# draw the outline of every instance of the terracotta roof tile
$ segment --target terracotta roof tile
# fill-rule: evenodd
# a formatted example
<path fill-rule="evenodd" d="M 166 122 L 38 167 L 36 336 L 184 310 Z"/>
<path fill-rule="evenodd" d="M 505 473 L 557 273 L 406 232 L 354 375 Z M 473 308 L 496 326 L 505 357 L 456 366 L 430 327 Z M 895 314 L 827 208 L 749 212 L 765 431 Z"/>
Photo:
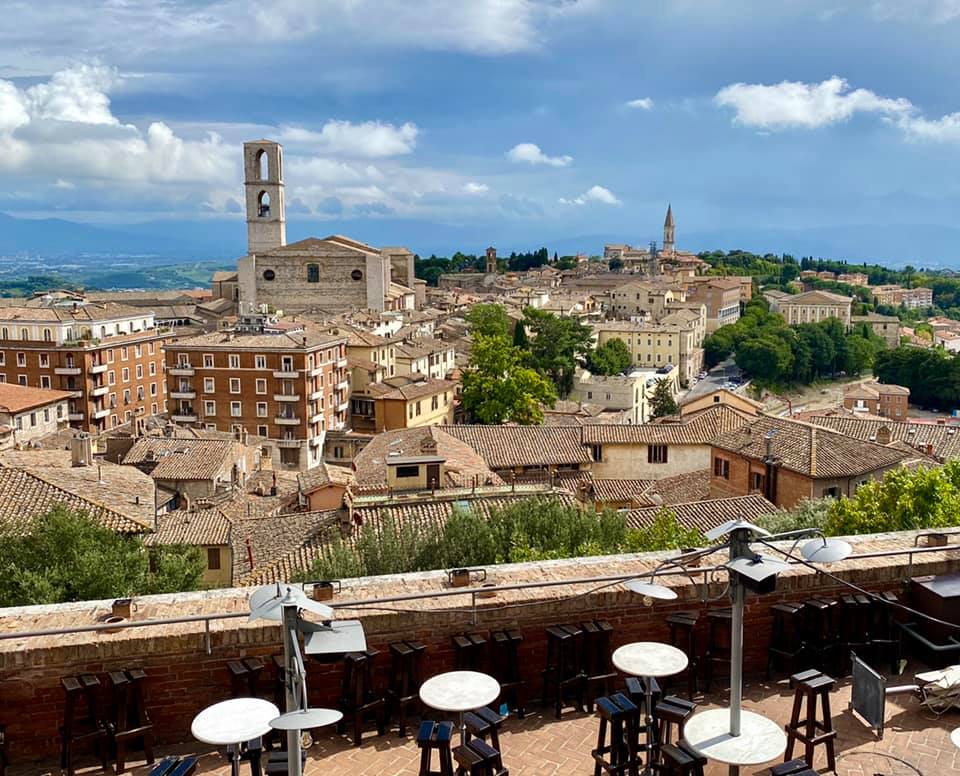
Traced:
<path fill-rule="evenodd" d="M 239 443 L 223 440 L 192 440 L 145 437 L 138 440 L 123 458 L 123 465 L 155 465 L 149 473 L 156 480 L 214 480 L 228 463 L 242 455 L 242 448 Z"/>
<path fill-rule="evenodd" d="M 809 422 L 856 439 L 872 442 L 876 442 L 882 428 L 889 432 L 891 441 L 899 441 L 907 444 L 912 448 L 924 451 L 930 446 L 935 456 L 942 460 L 960 456 L 960 428 L 929 423 L 900 422 L 882 418 L 865 418 L 840 415 L 823 416 L 812 416 Z"/>
<path fill-rule="evenodd" d="M 69 400 L 71 392 L 24 386 L 13 383 L 0 383 L 0 408 L 15 414 L 54 403 Z"/>
<path fill-rule="evenodd" d="M 177 510 L 160 515 L 157 519 L 157 530 L 146 538 L 145 542 L 148 546 L 181 544 L 195 546 L 225 545 L 229 544 L 231 529 L 231 521 L 217 507 L 189 511 Z"/>
<path fill-rule="evenodd" d="M 751 520 L 776 511 L 777 507 L 759 494 L 728 498 L 703 500 L 690 502 L 640 508 L 626 512 L 627 523 L 631 528 L 642 529 L 650 527 L 661 509 L 667 508 L 674 513 L 681 524 L 687 527 L 697 529 L 702 533 L 720 525 L 729 520 L 739 517 Z"/>
<path fill-rule="evenodd" d="M 710 407 L 701 412 L 691 416 L 685 416 L 678 421 L 649 423 L 636 425 L 604 424 L 583 425 L 583 444 L 707 444 L 721 433 L 742 427 L 756 419 L 723 404 Z"/>
<path fill-rule="evenodd" d="M 511 426 L 455 425 L 441 427 L 444 431 L 467 444 L 479 454 L 493 470 L 519 466 L 587 464 L 593 462 L 589 451 L 580 440 L 580 426 Z"/>

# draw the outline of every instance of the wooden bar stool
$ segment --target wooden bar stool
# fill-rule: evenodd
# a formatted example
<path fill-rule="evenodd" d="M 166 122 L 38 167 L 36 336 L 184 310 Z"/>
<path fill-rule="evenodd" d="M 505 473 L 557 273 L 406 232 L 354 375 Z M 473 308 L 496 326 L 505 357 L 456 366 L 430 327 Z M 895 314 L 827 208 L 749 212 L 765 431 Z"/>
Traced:
<path fill-rule="evenodd" d="M 469 712 L 464 715 L 464 723 L 466 730 L 466 742 L 476 739 L 486 742 L 489 738 L 489 743 L 494 750 L 500 752 L 499 730 L 502 725 L 504 718 L 487 708 L 482 708 L 474 712 Z M 502 761 L 498 758 L 496 764 L 498 768 L 502 768 Z"/>
<path fill-rule="evenodd" d="M 349 653 L 344 658 L 344 670 L 340 702 L 340 708 L 345 716 L 338 725 L 338 731 L 344 733 L 348 718 L 352 721 L 353 733 L 352 738 L 354 746 L 360 746 L 365 718 L 372 716 L 376 719 L 378 735 L 384 735 L 386 722 L 386 701 L 384 697 L 376 694 L 373 669 L 374 660 L 379 653 L 376 649 L 363 652 Z"/>
<path fill-rule="evenodd" d="M 249 657 L 243 659 L 242 663 L 247 670 L 247 677 L 249 697 L 258 697 L 259 687 L 259 679 L 264 669 L 264 665 L 262 661 L 255 657 Z"/>
<path fill-rule="evenodd" d="M 618 776 L 627 773 L 637 776 L 639 767 L 639 759 L 634 737 L 632 733 L 639 721 L 639 709 L 623 695 L 617 697 L 603 697 L 596 699 L 596 707 L 600 718 L 597 747 L 591 753 L 595 762 L 594 776 L 600 776 L 604 772 Z M 606 737 L 609 731 L 609 743 Z"/>
<path fill-rule="evenodd" d="M 422 721 L 417 736 L 417 745 L 421 752 L 420 765 L 418 776 L 454 776 L 453 763 L 451 752 L 451 740 L 454 726 L 453 722 L 444 722 Z M 439 770 L 432 770 L 432 754 L 435 750 L 438 754 Z"/>
<path fill-rule="evenodd" d="M 419 690 L 421 683 L 421 657 L 426 648 L 422 643 L 401 641 L 390 644 L 391 666 L 387 691 L 388 714 L 398 713 L 398 732 L 401 737 L 406 736 L 406 710 L 409 705 L 419 706 Z"/>
<path fill-rule="evenodd" d="M 897 625 L 896 608 L 891 604 L 896 604 L 899 600 L 895 592 L 889 591 L 884 591 L 871 601 L 871 650 L 877 657 L 889 662 L 891 675 L 899 673 L 899 663 L 902 650 L 902 631 Z"/>
<path fill-rule="evenodd" d="M 694 610 L 673 613 L 666 618 L 670 631 L 670 644 L 682 650 L 688 659 L 688 666 L 685 672 L 687 676 L 688 688 L 688 697 L 692 698 L 698 688 L 698 675 L 700 662 L 696 640 L 696 628 L 699 618 L 699 613 Z"/>
<path fill-rule="evenodd" d="M 70 776 L 74 774 L 75 745 L 91 743 L 104 771 L 108 769 L 107 752 L 108 727 L 98 712 L 98 701 L 97 694 L 101 684 L 95 675 L 85 674 L 78 677 L 65 677 L 60 680 L 66 694 L 63 723 L 60 727 L 61 745 L 61 767 Z"/>
<path fill-rule="evenodd" d="M 650 676 L 651 688 L 651 702 L 653 707 L 650 711 L 651 723 L 650 728 L 647 727 L 646 692 L 646 684 L 647 678 L 639 677 L 628 677 L 626 681 L 627 694 L 633 704 L 638 707 L 639 715 L 635 735 L 636 745 L 638 752 L 655 752 L 658 744 L 658 722 L 656 718 L 656 707 L 662 697 L 662 691 L 656 679 Z M 639 739 L 642 734 L 645 741 L 641 744 Z"/>
<path fill-rule="evenodd" d="M 547 665 L 543 672 L 543 704 L 553 703 L 557 720 L 561 718 L 566 691 L 572 688 L 575 698 L 575 705 L 578 710 L 583 711 L 583 682 L 584 676 L 580 670 L 578 651 L 578 641 L 583 632 L 575 626 L 560 625 L 547 628 Z"/>
<path fill-rule="evenodd" d="M 484 665 L 484 654 L 487 642 L 485 637 L 479 633 L 470 633 L 452 637 L 455 654 L 455 670 L 462 670 L 483 671 Z"/>
<path fill-rule="evenodd" d="M 523 697 L 523 687 L 526 683 L 521 677 L 519 666 L 519 646 L 524 639 L 518 630 L 494 631 L 491 635 L 491 655 L 492 673 L 501 685 L 501 698 L 507 705 L 508 710 L 516 713 L 518 719 L 523 719 L 525 712 Z"/>
<path fill-rule="evenodd" d="M 148 716 L 144 705 L 143 682 L 146 675 L 142 669 L 134 669 L 126 672 L 122 671 L 109 672 L 108 677 L 113 691 L 113 714 L 110 732 L 115 754 L 117 774 L 125 772 L 125 763 L 128 744 L 140 741 L 147 763 L 152 764 L 155 760 L 153 752 L 153 726 Z"/>
<path fill-rule="evenodd" d="M 658 775 L 663 776 L 704 776 L 704 767 L 708 760 L 681 742 L 676 745 L 666 744 L 660 749 L 661 761 L 658 767 Z"/>
<path fill-rule="evenodd" d="M 770 768 L 770 776 L 808 776 L 811 774 L 815 774 L 804 759 L 796 759 L 777 765 Z"/>
<path fill-rule="evenodd" d="M 808 673 L 794 682 L 795 694 L 790 723 L 785 728 L 787 735 L 785 762 L 792 760 L 795 743 L 799 741 L 805 745 L 804 760 L 812 765 L 815 755 L 815 746 L 825 745 L 828 765 L 828 770 L 835 771 L 835 759 L 834 740 L 837 734 L 833 728 L 828 695 L 835 685 L 835 680 L 824 674 L 810 677 Z M 821 701 L 822 719 L 817 717 L 817 699 Z M 805 718 L 801 719 L 803 701 L 807 701 Z"/>
<path fill-rule="evenodd" d="M 773 619 L 766 671 L 766 679 L 770 679 L 772 669 L 778 661 L 790 672 L 796 672 L 805 650 L 803 639 L 803 605 L 798 603 L 779 603 L 770 607 Z"/>
<path fill-rule="evenodd" d="M 685 724 L 695 710 L 697 704 L 675 696 L 667 696 L 655 706 L 655 720 L 658 728 L 657 739 L 657 745 L 661 748 L 668 744 L 678 744 L 683 737 Z"/>
<path fill-rule="evenodd" d="M 579 625 L 583 634 L 580 655 L 580 671 L 583 675 L 583 683 L 586 694 L 586 710 L 592 714 L 593 708 L 592 698 L 597 691 L 595 686 L 600 685 L 599 694 L 608 695 L 612 692 L 613 682 L 617 675 L 610 662 L 611 651 L 610 645 L 614 627 L 607 621 L 598 620 L 584 622 Z"/>
<path fill-rule="evenodd" d="M 732 621 L 732 609 L 727 608 L 712 609 L 707 612 L 709 627 L 709 640 L 705 658 L 706 666 L 705 691 L 709 693 L 716 665 L 729 666 L 730 656 Z"/>
<path fill-rule="evenodd" d="M 818 598 L 813 598 L 804 602 L 804 641 L 808 654 L 808 664 L 822 671 L 835 670 L 840 650 L 840 638 L 835 627 L 834 612 L 837 602 Z"/>

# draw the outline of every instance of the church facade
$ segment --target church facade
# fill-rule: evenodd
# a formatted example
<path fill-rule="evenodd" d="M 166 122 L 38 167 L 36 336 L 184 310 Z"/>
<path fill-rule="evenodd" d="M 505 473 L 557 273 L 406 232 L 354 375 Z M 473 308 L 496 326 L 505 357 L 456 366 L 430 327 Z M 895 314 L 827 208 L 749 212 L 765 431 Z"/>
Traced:
<path fill-rule="evenodd" d="M 237 281 L 241 310 L 250 311 L 262 305 L 288 313 L 316 311 L 335 314 L 357 309 L 380 311 L 415 308 L 414 253 L 403 247 L 377 248 L 338 234 L 323 238 L 308 238 L 288 245 L 286 234 L 282 147 L 273 141 L 261 140 L 244 143 L 244 181 L 249 254 L 238 261 Z"/>

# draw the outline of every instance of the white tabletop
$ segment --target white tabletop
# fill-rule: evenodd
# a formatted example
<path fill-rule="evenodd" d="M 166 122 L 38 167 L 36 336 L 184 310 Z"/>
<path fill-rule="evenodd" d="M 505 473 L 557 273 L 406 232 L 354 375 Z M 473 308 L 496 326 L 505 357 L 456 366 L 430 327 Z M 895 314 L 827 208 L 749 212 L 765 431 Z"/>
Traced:
<path fill-rule="evenodd" d="M 950 737 L 951 741 L 955 747 L 960 748 L 960 728 L 956 728 L 951 732 Z"/>
<path fill-rule="evenodd" d="M 685 725 L 684 739 L 691 747 L 707 758 L 730 765 L 759 765 L 779 758 L 785 750 L 787 744 L 785 732 L 777 723 L 759 714 L 741 710 L 741 734 L 735 738 L 729 734 L 730 709 L 714 709 L 694 714 Z"/>
<path fill-rule="evenodd" d="M 331 725 L 340 722 L 344 715 L 337 710 L 322 708 L 311 708 L 286 713 L 270 721 L 270 727 L 276 730 L 307 730 Z"/>
<path fill-rule="evenodd" d="M 613 652 L 612 661 L 616 668 L 629 675 L 640 677 L 667 677 L 681 672 L 688 666 L 688 658 L 682 651 L 673 646 L 657 642 L 637 642 L 622 646 Z"/>
<path fill-rule="evenodd" d="M 245 697 L 233 699 L 214 704 L 200 712 L 194 719 L 191 726 L 192 736 L 204 743 L 218 745 L 237 744 L 260 737 L 270 731 L 270 721 L 279 715 L 279 710 L 274 704 L 262 699 Z"/>
<path fill-rule="evenodd" d="M 419 692 L 421 701 L 428 706 L 439 711 L 458 712 L 470 711 L 487 705 L 496 700 L 500 693 L 500 685 L 492 676 L 472 671 L 455 671 L 437 675 L 423 683 Z"/>

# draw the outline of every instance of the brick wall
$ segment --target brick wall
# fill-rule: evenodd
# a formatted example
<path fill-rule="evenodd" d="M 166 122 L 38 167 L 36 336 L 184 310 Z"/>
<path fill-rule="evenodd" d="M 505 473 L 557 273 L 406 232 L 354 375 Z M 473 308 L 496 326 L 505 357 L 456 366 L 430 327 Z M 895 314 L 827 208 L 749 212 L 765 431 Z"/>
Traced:
<path fill-rule="evenodd" d="M 0 722 L 6 722 L 15 763 L 55 755 L 58 749 L 57 730 L 63 711 L 62 676 L 91 672 L 105 680 L 105 671 L 139 666 L 147 671 L 146 701 L 159 743 L 190 741 L 189 722 L 199 710 L 231 694 L 226 661 L 254 655 L 265 660 L 280 650 L 279 625 L 235 619 L 213 621 L 210 654 L 206 654 L 203 623 L 167 625 L 106 635 L 80 634 L 0 641 L 0 695 L 5 703 Z M 546 648 L 544 628 L 552 624 L 598 618 L 609 620 L 615 628 L 613 647 L 636 640 L 669 640 L 665 616 L 674 611 L 708 607 L 700 602 L 701 588 L 682 578 L 674 578 L 678 601 L 646 608 L 640 599 L 617 585 L 569 600 L 570 588 L 539 588 L 500 594 L 523 607 L 504 607 L 504 600 L 481 599 L 477 625 L 471 624 L 469 613 L 450 611 L 468 599 L 431 599 L 391 605 L 414 610 L 409 613 L 370 613 L 362 617 L 370 646 L 381 650 L 377 669 L 383 684 L 388 663 L 387 644 L 396 639 L 417 639 L 427 644 L 424 668 L 427 676 L 454 668 L 451 635 L 518 627 L 524 636 L 519 662 L 527 684 L 525 690 L 531 706 L 538 702 Z M 776 593 L 748 599 L 745 620 L 745 668 L 748 675 L 763 671 L 771 628 L 770 605 L 783 600 L 804 600 L 815 594 L 833 597 L 840 592 L 833 582 L 799 567 L 781 576 Z M 618 556 L 599 563 L 580 560 L 497 568 L 501 583 L 523 581 L 532 574 L 544 579 L 565 575 L 641 573 L 650 556 Z M 158 618 L 201 612 L 246 611 L 246 590 L 142 598 L 138 617 Z M 93 603 L 4 611 L 3 631 L 51 627 L 51 623 L 90 623 L 97 607 Z M 836 572 L 872 590 L 899 589 L 905 573 L 906 557 L 847 561 Z M 336 707 L 342 666 L 308 661 L 310 705 Z M 913 575 L 956 571 L 960 563 L 943 552 L 914 559 Z M 399 577 L 349 582 L 338 600 L 353 599 L 363 585 L 380 595 L 388 595 Z M 442 572 L 407 576 L 399 583 L 405 592 L 418 587 L 441 588 Z M 263 694 L 272 698 L 273 674 L 270 664 L 261 678 Z M 860 545 L 856 551 L 890 548 L 889 542 Z M 710 596 L 722 596 L 723 579 L 708 588 Z M 707 639 L 704 617 L 698 639 L 702 651 Z M 896 546 L 913 545 L 911 534 Z M 725 598 L 708 606 L 726 606 Z M 355 616 L 354 610 L 340 616 Z"/>

